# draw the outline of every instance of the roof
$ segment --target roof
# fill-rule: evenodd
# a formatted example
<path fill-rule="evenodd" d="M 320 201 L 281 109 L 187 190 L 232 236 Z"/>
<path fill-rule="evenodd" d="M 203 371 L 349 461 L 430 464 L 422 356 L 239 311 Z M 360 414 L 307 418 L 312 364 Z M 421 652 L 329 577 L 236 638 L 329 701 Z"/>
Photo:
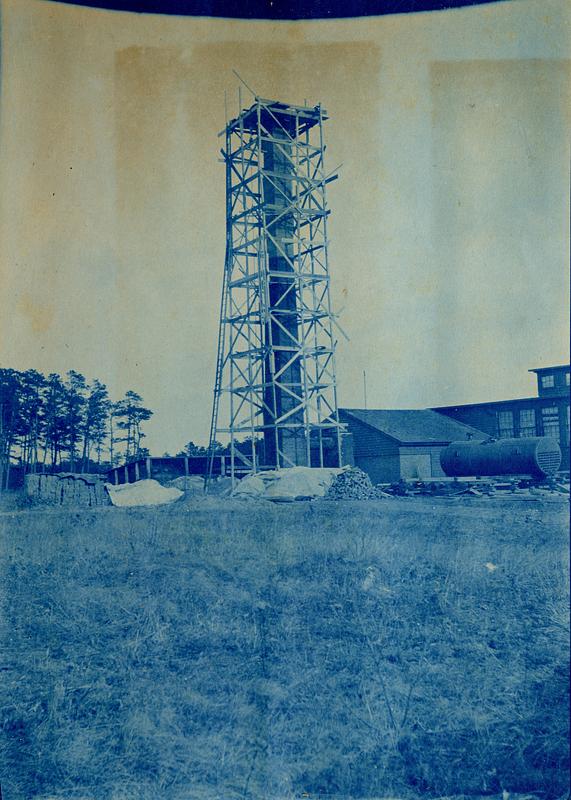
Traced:
<path fill-rule="evenodd" d="M 570 370 L 571 366 L 570 364 L 565 364 L 561 365 L 557 365 L 548 367 L 536 368 L 528 370 L 530 372 L 537 373 L 537 374 L 546 372 L 550 372 L 564 370 Z"/>
<path fill-rule="evenodd" d="M 552 395 L 545 395 L 541 396 L 535 395 L 535 396 L 523 398 L 516 398 L 505 400 L 497 400 L 469 403 L 454 404 L 446 406 L 433 407 L 433 411 L 445 413 L 452 410 L 457 411 L 457 410 L 478 408 L 485 409 L 491 409 L 501 405 L 507 405 L 522 404 L 525 406 L 533 405 L 532 406 L 544 405 L 548 402 L 552 402 L 557 398 Z"/>
<path fill-rule="evenodd" d="M 256 97 L 253 105 L 249 108 L 241 110 L 239 115 L 228 123 L 227 130 L 236 130 L 240 125 L 251 132 L 257 130 L 258 120 L 258 111 L 260 115 L 260 121 L 267 131 L 280 126 L 292 136 L 296 136 L 318 124 L 322 120 L 328 120 L 327 112 L 319 104 L 313 107 L 303 106 L 296 106 L 277 101 Z"/>
<path fill-rule="evenodd" d="M 384 410 L 340 409 L 341 413 L 350 416 L 363 423 L 402 443 L 415 444 L 425 443 L 430 444 L 447 444 L 453 441 L 464 440 L 471 438 L 482 441 L 489 438 L 488 434 L 429 409 L 403 410 Z"/>

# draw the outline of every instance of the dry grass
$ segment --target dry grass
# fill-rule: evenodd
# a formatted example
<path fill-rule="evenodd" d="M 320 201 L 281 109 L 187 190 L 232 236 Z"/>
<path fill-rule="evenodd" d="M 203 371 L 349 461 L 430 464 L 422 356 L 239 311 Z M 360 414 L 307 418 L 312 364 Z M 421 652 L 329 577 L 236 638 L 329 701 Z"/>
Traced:
<path fill-rule="evenodd" d="M 2 536 L 1 777 L 5 800 L 50 796 L 110 800 L 173 800 L 328 798 L 424 797 L 527 791 L 547 800 L 561 796 L 567 784 L 568 625 L 566 516 L 554 508 L 529 511 L 519 506 L 433 505 L 428 501 L 393 501 L 376 504 L 301 504 L 294 508 L 230 505 L 223 512 L 210 505 L 155 511 L 25 512 L 4 517 Z"/>

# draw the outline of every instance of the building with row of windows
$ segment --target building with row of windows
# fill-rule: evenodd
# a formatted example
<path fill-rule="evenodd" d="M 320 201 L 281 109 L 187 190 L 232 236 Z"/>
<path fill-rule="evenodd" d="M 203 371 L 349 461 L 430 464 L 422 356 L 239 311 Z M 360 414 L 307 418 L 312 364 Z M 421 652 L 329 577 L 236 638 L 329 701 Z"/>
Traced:
<path fill-rule="evenodd" d="M 570 364 L 529 370 L 537 375 L 538 396 L 511 400 L 441 407 L 434 408 L 435 411 L 485 432 L 490 436 L 500 438 L 513 438 L 533 436 L 549 436 L 559 442 L 562 452 L 562 470 L 569 470 L 570 422 Z"/>
<path fill-rule="evenodd" d="M 340 409 L 340 419 L 346 426 L 352 442 L 355 464 L 368 473 L 374 483 L 392 482 L 401 479 L 438 479 L 444 476 L 440 463 L 440 451 L 451 442 L 469 439 L 483 441 L 489 438 L 508 438 L 544 436 L 553 438 L 560 443 L 562 454 L 561 470 L 569 470 L 570 399 L 569 395 L 570 369 L 569 365 L 529 370 L 537 375 L 538 397 L 416 410 Z"/>

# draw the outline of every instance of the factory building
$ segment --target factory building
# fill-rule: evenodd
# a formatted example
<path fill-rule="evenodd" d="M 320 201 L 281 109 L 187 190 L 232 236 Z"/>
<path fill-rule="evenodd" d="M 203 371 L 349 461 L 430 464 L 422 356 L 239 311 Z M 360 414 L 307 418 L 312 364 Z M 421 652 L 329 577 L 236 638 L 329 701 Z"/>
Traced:
<path fill-rule="evenodd" d="M 562 454 L 561 470 L 569 470 L 570 416 L 570 364 L 529 370 L 537 376 L 538 393 L 537 397 L 433 408 L 434 411 L 467 425 L 473 426 L 495 438 L 513 438 L 535 436 L 550 436 L 560 443 Z"/>
<path fill-rule="evenodd" d="M 345 424 L 353 439 L 354 463 L 369 475 L 373 483 L 386 483 L 406 479 L 434 479 L 444 477 L 440 464 L 440 451 L 453 441 L 464 440 L 482 441 L 488 438 L 487 434 L 477 428 L 449 418 L 430 409 L 418 410 L 385 410 L 339 409 L 340 421 Z"/>

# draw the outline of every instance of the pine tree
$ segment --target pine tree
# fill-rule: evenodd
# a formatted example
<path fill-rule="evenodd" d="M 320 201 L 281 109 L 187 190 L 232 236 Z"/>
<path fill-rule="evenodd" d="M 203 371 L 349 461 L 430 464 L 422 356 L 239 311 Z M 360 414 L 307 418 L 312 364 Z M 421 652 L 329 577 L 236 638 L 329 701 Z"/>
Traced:
<path fill-rule="evenodd" d="M 145 435 L 141 428 L 142 423 L 148 420 L 152 416 L 153 412 L 142 405 L 142 397 L 132 390 L 127 391 L 123 400 L 116 404 L 115 416 L 117 419 L 117 428 L 123 431 L 125 435 L 121 440 L 125 442 L 125 461 L 131 461 L 139 457 L 139 452 L 141 449 L 141 442 Z"/>
<path fill-rule="evenodd" d="M 60 375 L 53 373 L 47 377 L 42 414 L 43 418 L 44 444 L 44 465 L 48 459 L 54 469 L 61 460 L 61 453 L 65 446 L 66 424 L 66 410 L 65 406 L 66 396 L 66 390 Z"/>
<path fill-rule="evenodd" d="M 100 467 L 104 448 L 108 442 L 110 464 L 114 466 L 121 461 L 122 453 L 118 445 L 124 445 L 123 457 L 128 461 L 148 455 L 148 449 L 141 446 L 145 435 L 141 427 L 154 413 L 143 406 L 141 396 L 133 391 L 128 391 L 122 401 L 114 403 L 110 400 L 107 387 L 95 378 L 88 386 L 84 376 L 73 370 L 68 371 L 65 381 L 55 372 L 46 377 L 34 369 L 20 371 L 0 367 L 0 491 L 9 486 L 11 464 L 16 462 L 26 471 L 35 471 L 37 467 L 54 469 L 62 468 L 64 456 L 68 455 L 68 468 L 72 471 L 79 467 L 83 473 L 93 467 L 95 454 Z"/>
<path fill-rule="evenodd" d="M 20 375 L 16 370 L 8 369 L 0 369 L 0 490 L 8 487 L 12 452 L 15 441 L 17 420 L 19 411 Z"/>
<path fill-rule="evenodd" d="M 67 371 L 67 382 L 65 386 L 66 434 L 66 448 L 69 454 L 69 468 L 71 472 L 75 471 L 78 445 L 81 439 L 82 428 L 84 423 L 84 413 L 86 401 L 85 395 L 86 387 L 86 381 L 83 375 L 73 370 Z"/>
<path fill-rule="evenodd" d="M 95 378 L 89 389 L 89 393 L 86 401 L 82 432 L 83 444 L 82 448 L 81 471 L 84 472 L 88 469 L 92 448 L 96 448 L 98 464 L 100 464 L 103 444 L 107 435 L 107 420 L 110 409 L 110 404 L 107 387 Z"/>
<path fill-rule="evenodd" d="M 42 419 L 43 391 L 46 385 L 46 380 L 43 375 L 35 370 L 31 369 L 19 374 L 19 391 L 18 416 L 16 424 L 16 433 L 19 439 L 20 459 L 26 471 L 35 471 L 38 460 L 38 449 L 41 433 Z"/>

